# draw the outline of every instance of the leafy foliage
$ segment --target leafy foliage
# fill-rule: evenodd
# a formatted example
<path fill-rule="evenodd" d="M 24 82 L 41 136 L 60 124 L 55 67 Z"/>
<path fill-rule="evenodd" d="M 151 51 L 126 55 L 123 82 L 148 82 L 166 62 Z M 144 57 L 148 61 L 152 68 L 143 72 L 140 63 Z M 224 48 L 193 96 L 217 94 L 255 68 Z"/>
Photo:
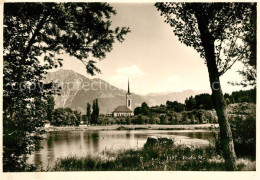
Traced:
<path fill-rule="evenodd" d="M 196 106 L 195 105 L 196 109 L 203 109 L 210 110 L 214 108 L 214 106 L 211 95 L 209 94 L 199 94 L 201 95 L 197 95 L 195 96 Z"/>
<path fill-rule="evenodd" d="M 244 17 L 249 23 L 243 25 L 243 27 L 246 31 L 246 33 L 244 37 L 243 37 L 245 45 L 246 44 L 249 51 L 246 56 L 247 56 L 242 62 L 244 63 L 245 67 L 243 70 L 239 71 L 241 75 L 242 74 L 244 78 L 244 79 L 241 83 L 237 83 L 244 86 L 253 85 L 251 86 L 256 86 L 256 62 L 257 52 L 256 43 L 257 35 L 256 37 L 257 27 L 257 16 L 256 3 L 252 3 L 247 6 L 249 6 L 248 8 L 247 15 Z"/>
<path fill-rule="evenodd" d="M 235 117 L 233 121 L 231 121 L 231 126 L 234 140 L 235 150 L 238 156 L 248 156 L 255 160 L 256 156 L 256 114 L 254 113 L 244 118 L 240 116 Z"/>
<path fill-rule="evenodd" d="M 117 40 L 121 43 L 124 39 L 124 35 L 130 32 L 129 28 L 123 27 L 111 28 L 111 16 L 117 13 L 108 3 L 5 3 L 4 10 L 4 57 L 3 106 L 3 144 L 3 163 L 4 171 L 24 171 L 27 167 L 26 162 L 27 156 L 33 152 L 36 146 L 35 143 L 43 132 L 40 130 L 46 121 L 46 106 L 47 98 L 53 93 L 53 83 L 48 84 L 44 84 L 44 74 L 53 67 L 57 67 L 62 65 L 62 59 L 58 56 L 65 53 L 75 57 L 83 63 L 86 67 L 87 72 L 93 75 L 100 70 L 95 66 L 95 62 L 104 58 L 107 52 L 111 52 L 113 43 Z"/>
<path fill-rule="evenodd" d="M 196 105 L 196 101 L 195 100 L 193 97 L 193 96 L 188 97 L 190 98 L 186 98 L 185 103 L 186 110 L 190 111 L 191 110 L 195 109 Z"/>
<path fill-rule="evenodd" d="M 191 111 L 191 110 L 200 109 L 210 110 L 214 108 L 214 106 L 212 98 L 210 94 L 198 94 L 200 95 L 196 95 L 193 99 L 193 96 L 191 96 L 185 100 L 185 104 L 186 110 Z M 245 102 L 252 103 L 256 103 L 256 90 L 255 88 L 250 90 L 245 90 L 235 91 L 230 94 L 226 93 L 224 95 L 225 100 L 227 104 L 241 103 Z"/>
<path fill-rule="evenodd" d="M 239 115 L 232 118 L 231 123 L 232 132 L 234 140 L 235 150 L 238 157 L 245 157 L 250 158 L 253 160 L 257 159 L 256 158 L 256 112 L 249 114 L 245 115 L 247 116 Z M 214 140 L 215 140 L 215 144 L 217 152 L 221 152 L 221 144 L 218 136 L 216 136 Z M 242 111 L 241 114 L 243 113 Z"/>
<path fill-rule="evenodd" d="M 90 123 L 93 124 L 98 124 L 99 114 L 99 113 L 98 98 L 97 100 L 96 98 L 93 102 L 92 109 L 91 119 Z"/>
<path fill-rule="evenodd" d="M 150 108 L 146 102 L 143 102 L 141 105 L 141 107 L 136 107 L 134 110 L 134 115 L 150 115 L 151 111 L 150 113 Z"/>
<path fill-rule="evenodd" d="M 165 22 L 174 28 L 173 33 L 180 39 L 178 40 L 186 45 L 194 48 L 199 53 L 202 58 L 205 58 L 205 51 L 201 39 L 201 33 L 198 24 L 198 20 L 196 16 L 199 14 L 205 17 L 204 20 L 208 25 L 208 30 L 212 37 L 215 48 L 215 56 L 217 63 L 217 67 L 219 71 L 219 76 L 223 75 L 228 70 L 232 67 L 235 62 L 240 61 L 248 61 L 248 54 L 254 56 L 253 47 L 250 49 L 245 42 L 256 38 L 256 34 L 250 32 L 255 30 L 251 22 L 256 23 L 256 21 L 250 19 L 249 15 L 253 13 L 254 9 L 252 8 L 257 5 L 254 3 L 182 3 L 156 3 L 155 6 L 165 18 Z M 244 38 L 250 33 L 253 37 L 246 39 Z"/>
<path fill-rule="evenodd" d="M 86 119 L 88 122 L 89 124 L 91 120 L 91 106 L 88 102 L 87 104 L 87 110 L 86 115 Z"/>
<path fill-rule="evenodd" d="M 59 109 L 55 109 L 53 115 L 54 116 L 52 122 L 51 120 L 51 125 L 58 126 L 79 126 L 81 119 L 81 113 L 77 111 L 74 111 L 69 108 L 57 108 Z"/>
<path fill-rule="evenodd" d="M 47 113 L 46 111 L 47 115 L 47 120 L 50 122 L 52 122 L 53 118 L 54 108 L 55 104 L 54 97 L 50 95 L 47 97 L 47 102 L 46 107 L 47 105 L 46 109 Z"/>
<path fill-rule="evenodd" d="M 185 108 L 184 104 L 180 103 L 176 101 L 170 102 L 172 101 L 167 101 L 166 104 L 166 108 L 169 110 L 174 110 L 176 112 L 181 112 L 185 110 Z"/>

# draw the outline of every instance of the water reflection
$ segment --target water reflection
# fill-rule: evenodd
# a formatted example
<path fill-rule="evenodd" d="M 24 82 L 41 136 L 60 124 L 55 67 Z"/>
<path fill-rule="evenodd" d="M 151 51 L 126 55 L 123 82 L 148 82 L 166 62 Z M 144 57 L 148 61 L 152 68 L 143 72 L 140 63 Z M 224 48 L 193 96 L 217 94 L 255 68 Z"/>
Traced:
<path fill-rule="evenodd" d="M 208 140 L 213 137 L 212 132 L 190 131 L 180 131 L 148 130 L 128 131 L 66 131 L 52 132 L 47 134 L 45 139 L 39 142 L 43 148 L 37 151 L 29 158 L 28 162 L 39 166 L 42 161 L 42 166 L 53 166 L 57 158 L 66 157 L 69 155 L 73 155 L 82 156 L 89 154 L 94 154 L 102 152 L 104 150 L 115 150 L 125 148 L 135 148 L 142 147 L 146 141 L 147 137 L 151 136 L 155 136 L 170 137 L 174 138 L 176 143 L 204 144 L 208 144 L 210 142 Z"/>
<path fill-rule="evenodd" d="M 94 152 L 98 152 L 99 146 L 99 134 L 96 132 L 92 134 L 92 140 L 93 148 Z"/>

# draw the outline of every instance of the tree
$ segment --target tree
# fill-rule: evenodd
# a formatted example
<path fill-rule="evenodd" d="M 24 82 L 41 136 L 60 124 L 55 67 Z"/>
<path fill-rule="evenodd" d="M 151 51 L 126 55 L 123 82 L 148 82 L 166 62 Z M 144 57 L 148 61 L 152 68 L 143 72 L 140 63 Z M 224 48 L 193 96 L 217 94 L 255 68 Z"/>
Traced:
<path fill-rule="evenodd" d="M 200 95 L 196 95 L 195 98 L 195 105 L 196 109 L 200 109 L 201 108 L 206 110 L 210 110 L 214 108 L 214 105 L 212 101 L 212 96 L 209 94 L 198 94 Z"/>
<path fill-rule="evenodd" d="M 86 117 L 87 123 L 90 124 L 91 118 L 91 105 L 88 103 L 87 102 L 87 106 Z"/>
<path fill-rule="evenodd" d="M 91 120 L 91 124 L 97 124 L 98 123 L 99 113 L 98 99 L 95 99 L 93 102 L 92 109 Z"/>
<path fill-rule="evenodd" d="M 228 170 L 237 170 L 236 162 L 236 158 L 231 130 L 227 115 L 226 104 L 223 95 L 219 78 L 232 67 L 235 62 L 245 60 L 249 51 L 246 46 L 239 42 L 243 41 L 242 37 L 246 36 L 246 28 L 241 28 L 250 24 L 245 18 L 251 10 L 249 7 L 249 3 L 155 3 L 156 7 L 166 19 L 165 22 L 169 24 L 174 28 L 173 32 L 179 39 L 183 43 L 194 48 L 206 62 L 208 69 L 214 107 L 217 113 L 220 129 L 221 140 L 226 168 Z"/>
<path fill-rule="evenodd" d="M 150 112 L 150 108 L 146 102 L 143 102 L 141 105 L 141 107 L 136 107 L 134 110 L 134 115 L 140 115 L 138 114 L 145 115 L 150 115 L 151 111 Z"/>
<path fill-rule="evenodd" d="M 79 126 L 81 119 L 81 112 L 75 111 L 69 108 L 57 108 L 59 109 L 55 109 L 53 115 L 54 117 L 52 122 L 51 123 L 52 125 L 57 126 Z"/>
<path fill-rule="evenodd" d="M 194 109 L 195 109 L 196 103 L 195 98 L 194 100 L 193 96 L 188 97 L 190 98 L 186 98 L 185 103 L 186 110 L 190 111 Z"/>
<path fill-rule="evenodd" d="M 256 37 L 257 27 L 257 22 L 256 18 L 257 16 L 257 12 L 256 3 L 250 3 L 248 8 L 247 15 L 244 16 L 244 21 L 249 21 L 249 23 L 243 26 L 245 33 L 244 37 L 243 35 L 244 42 L 248 47 L 249 53 L 246 54 L 247 57 L 242 61 L 244 63 L 245 67 L 244 69 L 239 71 L 239 72 L 244 78 L 242 82 L 236 84 L 246 86 L 250 85 L 256 87 L 256 74 L 257 76 L 256 69 L 256 62 L 257 52 L 256 43 L 257 35 Z"/>
<path fill-rule="evenodd" d="M 244 91 L 240 90 L 241 91 L 236 91 L 232 92 L 231 97 L 232 101 L 237 103 L 248 102 L 252 103 L 256 103 L 256 88 L 253 89 Z"/>
<path fill-rule="evenodd" d="M 98 120 L 99 116 L 99 111 L 100 109 L 98 103 L 98 99 L 96 99 L 96 115 Z"/>
<path fill-rule="evenodd" d="M 47 102 L 46 112 L 47 114 L 47 120 L 50 122 L 52 122 L 53 117 L 53 113 L 55 104 L 54 97 L 50 95 L 49 97 L 48 95 Z"/>
<path fill-rule="evenodd" d="M 73 114 L 75 120 L 74 121 L 73 125 L 78 126 L 79 126 L 82 119 L 81 118 L 81 112 L 77 111 L 73 111 L 74 116 Z"/>
<path fill-rule="evenodd" d="M 44 75 L 48 69 L 62 65 L 62 60 L 59 55 L 65 53 L 75 57 L 83 63 L 86 67 L 87 72 L 92 75 L 101 70 L 96 67 L 96 61 L 104 59 L 107 52 L 111 52 L 113 43 L 117 40 L 122 43 L 124 35 L 130 32 L 129 28 L 123 27 L 111 28 L 111 16 L 117 13 L 108 3 L 5 3 L 4 10 L 4 68 L 3 97 L 3 130 L 3 163 L 4 171 L 22 171 L 28 168 L 26 162 L 27 156 L 34 151 L 35 145 L 43 131 L 40 130 L 45 123 L 46 111 L 42 107 L 46 102 L 49 95 L 54 92 L 50 90 L 54 84 L 50 83 L 44 84 Z"/>
<path fill-rule="evenodd" d="M 150 113 L 150 109 L 147 103 L 145 102 L 144 101 L 141 105 L 141 114 L 144 115 L 149 115 Z"/>
<path fill-rule="evenodd" d="M 96 113 L 95 115 L 96 111 L 96 101 L 94 100 L 92 105 L 92 109 L 91 118 L 90 124 L 95 124 L 96 122 Z"/>
<path fill-rule="evenodd" d="M 136 107 L 134 110 L 134 115 L 138 115 L 141 114 L 141 107 Z"/>
<path fill-rule="evenodd" d="M 53 115 L 54 117 L 52 121 L 51 120 L 51 125 L 58 126 L 62 126 L 66 124 L 66 120 L 67 118 L 65 114 L 65 109 L 61 108 L 57 108 L 59 109 L 55 109 Z"/>
<path fill-rule="evenodd" d="M 181 112 L 185 110 L 185 108 L 184 104 L 180 103 L 176 101 L 171 102 L 173 101 L 167 101 L 166 104 L 167 109 L 176 111 L 177 112 Z"/>

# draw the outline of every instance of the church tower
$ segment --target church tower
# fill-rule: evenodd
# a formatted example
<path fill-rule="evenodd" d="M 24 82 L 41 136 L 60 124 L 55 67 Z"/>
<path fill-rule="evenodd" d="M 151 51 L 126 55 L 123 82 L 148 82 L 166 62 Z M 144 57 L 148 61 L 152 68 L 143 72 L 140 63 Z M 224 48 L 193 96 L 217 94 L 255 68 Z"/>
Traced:
<path fill-rule="evenodd" d="M 131 100 L 131 96 L 129 82 L 129 78 L 128 80 L 128 91 L 126 95 L 126 107 L 128 107 L 131 111 L 132 109 L 131 110 L 132 106 L 131 102 L 132 104 Z"/>

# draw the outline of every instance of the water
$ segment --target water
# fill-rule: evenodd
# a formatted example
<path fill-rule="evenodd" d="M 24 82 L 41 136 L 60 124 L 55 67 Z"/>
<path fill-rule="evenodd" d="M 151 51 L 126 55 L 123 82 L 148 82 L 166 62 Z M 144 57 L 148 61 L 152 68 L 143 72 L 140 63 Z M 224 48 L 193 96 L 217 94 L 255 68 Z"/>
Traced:
<path fill-rule="evenodd" d="M 136 130 L 122 131 L 111 130 L 109 131 L 60 131 L 50 132 L 44 135 L 46 139 L 40 141 L 40 145 L 44 148 L 37 151 L 29 157 L 28 162 L 38 166 L 42 163 L 42 166 L 46 167 L 48 166 L 52 167 L 57 159 L 71 155 L 83 156 L 89 154 L 96 154 L 100 153 L 104 150 L 114 150 L 130 148 L 136 149 L 137 148 L 143 147 L 144 144 L 149 136 L 153 136 L 168 137 L 174 138 L 176 143 L 179 144 L 209 145 L 209 140 L 213 136 L 211 131 L 177 130 Z"/>

